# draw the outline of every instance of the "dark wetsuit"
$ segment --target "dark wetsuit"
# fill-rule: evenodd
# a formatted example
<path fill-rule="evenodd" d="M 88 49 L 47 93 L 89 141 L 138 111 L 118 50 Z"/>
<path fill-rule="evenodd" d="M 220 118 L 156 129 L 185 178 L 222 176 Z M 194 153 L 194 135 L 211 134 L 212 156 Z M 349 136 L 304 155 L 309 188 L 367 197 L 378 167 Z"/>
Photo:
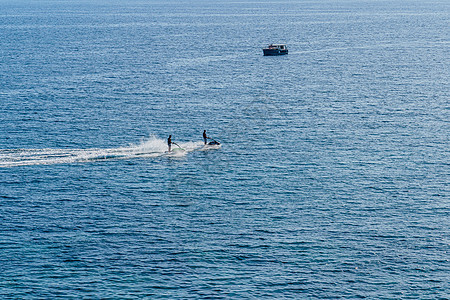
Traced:
<path fill-rule="evenodd" d="M 167 143 L 168 141 L 168 147 L 169 151 L 168 149 L 169 153 L 171 150 L 171 144 L 172 146 L 171 138 L 171 134 L 168 138 Z"/>
<path fill-rule="evenodd" d="M 203 134 L 204 144 L 206 145 L 207 144 L 207 140 L 208 138 L 206 134 L 206 130 L 204 130 Z"/>

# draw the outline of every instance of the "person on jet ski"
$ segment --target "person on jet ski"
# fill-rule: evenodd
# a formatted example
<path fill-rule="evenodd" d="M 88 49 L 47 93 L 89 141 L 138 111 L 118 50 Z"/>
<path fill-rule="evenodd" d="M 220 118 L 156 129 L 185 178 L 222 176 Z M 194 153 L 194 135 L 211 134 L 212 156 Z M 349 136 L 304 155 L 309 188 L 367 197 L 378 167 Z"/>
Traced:
<path fill-rule="evenodd" d="M 207 138 L 206 130 L 204 130 L 203 135 L 204 142 L 205 146 L 207 143 L 207 139 L 211 139 L 208 137 Z"/>
<path fill-rule="evenodd" d="M 207 145 L 220 145 L 220 143 L 211 138 L 206 135 L 206 130 L 204 130 L 203 134 L 204 144 Z M 212 141 L 211 140 L 208 144 L 207 139 L 211 139 Z"/>
<path fill-rule="evenodd" d="M 171 135 L 170 134 L 167 141 L 168 145 L 168 152 L 171 152 L 171 147 L 172 143 L 171 139 Z"/>

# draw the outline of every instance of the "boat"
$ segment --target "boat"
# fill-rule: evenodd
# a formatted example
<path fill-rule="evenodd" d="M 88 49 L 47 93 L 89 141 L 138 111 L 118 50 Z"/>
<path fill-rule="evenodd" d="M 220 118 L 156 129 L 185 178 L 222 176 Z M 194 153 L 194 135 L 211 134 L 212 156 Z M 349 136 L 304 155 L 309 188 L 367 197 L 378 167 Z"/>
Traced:
<path fill-rule="evenodd" d="M 263 49 L 264 56 L 272 56 L 283 55 L 288 54 L 287 44 L 271 44 L 264 48 Z"/>

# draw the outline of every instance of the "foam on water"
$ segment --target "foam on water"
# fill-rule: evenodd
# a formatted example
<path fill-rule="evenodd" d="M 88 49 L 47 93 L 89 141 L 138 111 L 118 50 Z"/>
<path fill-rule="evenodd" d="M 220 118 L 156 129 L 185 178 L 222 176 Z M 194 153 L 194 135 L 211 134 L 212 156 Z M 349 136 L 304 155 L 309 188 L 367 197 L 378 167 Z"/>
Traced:
<path fill-rule="evenodd" d="M 123 159 L 148 158 L 164 156 L 173 157 L 183 157 L 188 153 L 197 150 L 204 150 L 203 142 L 179 142 L 180 147 L 185 151 L 174 151 L 170 153 L 167 152 L 167 144 L 166 140 L 155 137 L 151 137 L 138 144 L 125 147 L 111 148 L 101 149 L 97 148 L 85 149 L 0 149 L 0 167 L 9 167 L 35 165 L 68 164 L 73 163 Z"/>

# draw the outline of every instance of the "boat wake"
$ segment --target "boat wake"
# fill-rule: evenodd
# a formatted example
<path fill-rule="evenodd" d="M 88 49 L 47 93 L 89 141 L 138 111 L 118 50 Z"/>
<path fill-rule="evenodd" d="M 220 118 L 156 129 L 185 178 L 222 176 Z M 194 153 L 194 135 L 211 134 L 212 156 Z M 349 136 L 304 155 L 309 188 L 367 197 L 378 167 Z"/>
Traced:
<path fill-rule="evenodd" d="M 192 142 L 177 142 L 183 150 L 177 151 L 167 152 L 167 144 L 166 140 L 156 138 L 152 137 L 136 145 L 131 145 L 127 147 L 123 147 L 106 149 L 99 149 L 95 148 L 89 149 L 0 149 L 0 167 L 9 167 L 39 165 L 64 164 L 113 160 L 161 157 L 165 156 L 170 157 L 184 157 L 187 153 L 198 150 L 204 150 L 204 145 L 202 141 Z M 178 147 L 174 146 L 174 149 Z"/>

